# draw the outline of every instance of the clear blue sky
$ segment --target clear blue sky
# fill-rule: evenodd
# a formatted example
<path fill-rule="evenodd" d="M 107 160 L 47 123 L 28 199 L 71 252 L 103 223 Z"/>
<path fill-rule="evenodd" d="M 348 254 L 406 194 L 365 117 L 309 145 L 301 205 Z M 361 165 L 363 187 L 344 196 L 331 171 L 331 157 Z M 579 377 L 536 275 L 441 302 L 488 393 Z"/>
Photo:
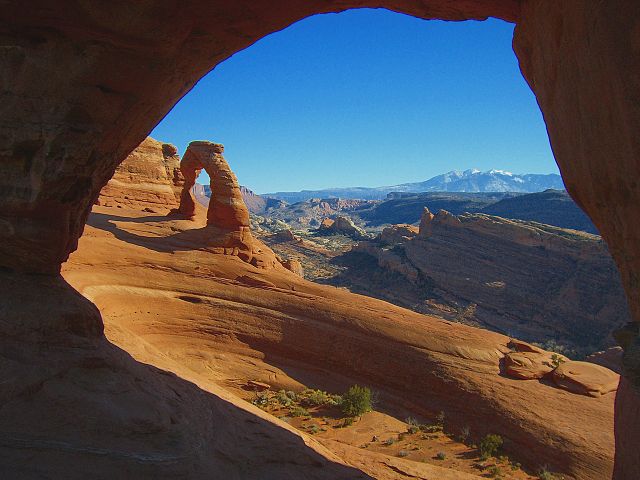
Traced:
<path fill-rule="evenodd" d="M 209 140 L 225 144 L 225 155 L 240 182 L 259 193 L 332 187 L 393 185 L 398 183 L 421 181 L 452 169 L 504 169 L 519 173 L 557 173 L 542 117 L 534 97 L 520 73 L 511 45 L 513 25 L 495 19 L 484 22 L 452 22 L 426 21 L 384 10 L 365 9 L 310 17 L 265 38 L 219 65 L 196 85 L 151 133 L 157 139 L 175 144 L 182 154 L 191 140 Z"/>

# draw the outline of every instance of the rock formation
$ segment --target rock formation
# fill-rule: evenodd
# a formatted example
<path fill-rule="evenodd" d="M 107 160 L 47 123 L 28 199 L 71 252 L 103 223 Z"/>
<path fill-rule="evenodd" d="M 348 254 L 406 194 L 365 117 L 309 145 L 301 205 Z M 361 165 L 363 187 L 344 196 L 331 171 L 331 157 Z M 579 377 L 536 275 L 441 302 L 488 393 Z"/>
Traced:
<path fill-rule="evenodd" d="M 422 237 L 429 237 L 431 233 L 431 224 L 434 218 L 434 216 L 426 206 L 424 209 L 420 219 L 419 226 L 419 235 Z"/>
<path fill-rule="evenodd" d="M 403 243 L 410 240 L 419 234 L 420 230 L 414 226 L 405 224 L 401 224 L 399 225 L 394 225 L 384 228 L 380 234 L 378 239 L 380 243 L 388 245 L 394 245 L 399 243 Z"/>
<path fill-rule="evenodd" d="M 179 212 L 189 218 L 195 215 L 195 202 L 191 190 L 202 169 L 206 171 L 210 178 L 212 195 L 209 202 L 207 217 L 207 224 L 223 229 L 238 230 L 249 227 L 249 213 L 244 203 L 237 179 L 223 156 L 224 149 L 223 145 L 205 141 L 195 141 L 190 143 L 180 164 L 180 169 L 185 179 L 180 202 Z"/>
<path fill-rule="evenodd" d="M 180 171 L 180 159 L 174 146 L 169 144 L 159 142 L 148 136 L 116 169 L 113 177 L 101 191 L 95 204 L 105 206 L 116 206 L 150 211 L 163 214 L 170 210 L 177 208 L 184 180 Z"/>
<path fill-rule="evenodd" d="M 302 265 L 300 261 L 296 259 L 288 259 L 283 262 L 283 266 L 292 272 L 301 277 L 304 277 L 304 270 Z"/>
<path fill-rule="evenodd" d="M 625 0 L 601 2 L 552 2 L 544 0 L 458 0 L 410 1 L 406 0 L 299 2 L 284 1 L 277 9 L 269 2 L 195 0 L 187 8 L 176 0 L 159 3 L 120 2 L 115 15 L 113 4 L 33 0 L 26 11 L 23 2 L 12 0 L 4 3 L 0 15 L 5 48 L 2 57 L 3 110 L 0 131 L 2 161 L 0 165 L 0 265 L 3 278 L 16 272 L 32 280 L 34 297 L 39 295 L 31 273 L 57 275 L 62 264 L 75 249 L 92 206 L 119 164 L 186 92 L 213 67 L 261 38 L 310 15 L 360 7 L 384 7 L 421 18 L 450 20 L 483 19 L 492 16 L 516 23 L 513 44 L 520 66 L 540 105 L 555 156 L 568 191 L 593 220 L 617 262 L 634 322 L 640 321 L 640 241 L 638 165 L 640 118 L 640 58 L 637 54 L 637 34 L 640 17 L 636 2 Z M 624 348 L 624 374 L 618 394 L 616 479 L 636 478 L 640 466 L 637 448 L 640 440 L 640 339 L 637 334 Z M 20 323 L 24 317 L 5 291 L 1 301 L 18 309 L 4 316 L 4 324 Z M 171 35 L 167 35 L 167 19 L 171 19 Z M 41 319 L 41 323 L 64 320 Z"/>
<path fill-rule="evenodd" d="M 618 374 L 606 368 L 596 364 L 588 362 L 574 361 L 568 361 L 562 363 L 553 371 L 552 376 L 553 380 L 559 387 L 575 393 L 596 397 L 603 395 L 616 390 L 620 379 Z"/>
<path fill-rule="evenodd" d="M 329 219 L 327 218 L 322 221 L 318 230 L 319 233 L 325 235 L 345 235 L 357 240 L 367 238 L 369 237 L 363 229 L 355 225 L 350 218 L 342 216 L 338 216 L 334 219 Z"/>
<path fill-rule="evenodd" d="M 355 268 L 343 273 L 345 283 L 362 292 L 427 313 L 434 313 L 453 320 L 482 325 L 530 341 L 552 340 L 587 354 L 611 345 L 613 341 L 611 333 L 630 318 L 617 272 L 605 245 L 598 236 L 530 222 L 508 220 L 483 214 L 468 214 L 456 216 L 442 210 L 434 216 L 425 209 L 417 236 L 412 237 L 408 228 L 403 226 L 389 227 L 374 241 L 362 242 L 352 250 L 356 253 L 364 253 L 374 258 L 379 272 L 394 274 L 385 279 L 382 274 L 369 270 L 360 277 Z"/>

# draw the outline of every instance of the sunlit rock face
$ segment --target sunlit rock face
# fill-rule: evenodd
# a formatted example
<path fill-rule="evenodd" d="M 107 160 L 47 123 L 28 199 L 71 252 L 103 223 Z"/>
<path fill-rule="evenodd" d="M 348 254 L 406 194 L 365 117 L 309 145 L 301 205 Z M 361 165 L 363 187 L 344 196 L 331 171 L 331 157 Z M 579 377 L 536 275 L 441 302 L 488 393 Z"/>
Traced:
<path fill-rule="evenodd" d="M 179 212 L 188 217 L 193 217 L 195 213 L 195 202 L 192 191 L 196 179 L 203 168 L 211 179 L 211 196 L 209 202 L 207 217 L 207 225 L 233 230 L 233 229 L 249 228 L 249 212 L 244 202 L 242 194 L 237 178 L 230 168 L 223 155 L 224 149 L 223 145 L 205 141 L 195 141 L 190 143 L 185 154 L 180 166 L 181 171 L 185 178 Z"/>
<path fill-rule="evenodd" d="M 180 171 L 180 159 L 174 146 L 169 144 L 164 144 L 148 136 L 117 168 L 113 177 L 101 191 L 96 205 L 122 207 L 143 210 L 155 213 L 165 213 L 178 207 L 184 179 Z"/>

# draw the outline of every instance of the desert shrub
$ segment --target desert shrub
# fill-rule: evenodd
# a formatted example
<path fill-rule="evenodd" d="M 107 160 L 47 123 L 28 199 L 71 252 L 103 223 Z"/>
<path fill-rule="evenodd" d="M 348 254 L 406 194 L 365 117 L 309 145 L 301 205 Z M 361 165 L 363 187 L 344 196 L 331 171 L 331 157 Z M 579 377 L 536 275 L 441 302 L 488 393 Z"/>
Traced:
<path fill-rule="evenodd" d="M 407 417 L 404 422 L 411 426 L 419 426 L 419 422 L 413 417 Z"/>
<path fill-rule="evenodd" d="M 481 459 L 485 460 L 495 455 L 500 447 L 502 446 L 503 440 L 501 436 L 496 434 L 488 434 L 481 440 L 479 446 L 479 450 L 481 455 Z"/>
<path fill-rule="evenodd" d="M 350 417 L 360 416 L 372 409 L 371 400 L 371 392 L 369 388 L 355 385 L 348 389 L 348 391 L 342 396 L 341 407 L 344 414 Z"/>
<path fill-rule="evenodd" d="M 442 431 L 443 427 L 440 425 L 433 425 L 423 424 L 419 427 L 421 431 L 428 433 L 434 433 Z"/>
<path fill-rule="evenodd" d="M 470 436 L 470 429 L 468 426 L 464 426 L 461 430 L 459 436 L 459 441 L 465 444 L 467 444 L 466 443 Z"/>
<path fill-rule="evenodd" d="M 409 452 L 405 450 L 401 450 L 398 452 L 398 456 L 401 457 L 407 457 L 409 454 Z"/>
<path fill-rule="evenodd" d="M 319 433 L 320 429 L 317 425 L 313 424 L 309 429 L 309 430 L 311 434 L 315 434 Z"/>
<path fill-rule="evenodd" d="M 276 401 L 281 405 L 285 407 L 289 407 L 293 404 L 293 400 L 286 394 L 288 393 L 283 390 L 279 390 L 276 394 L 275 397 Z"/>
<path fill-rule="evenodd" d="M 442 451 L 441 451 L 437 453 L 435 458 L 439 460 L 445 460 L 446 458 L 446 453 Z"/>
<path fill-rule="evenodd" d="M 400 441 L 404 440 L 405 436 L 405 434 L 403 433 L 399 433 L 397 436 L 397 440 Z"/>
<path fill-rule="evenodd" d="M 383 442 L 385 446 L 390 446 L 394 444 L 396 440 L 392 438 L 389 438 Z"/>
<path fill-rule="evenodd" d="M 560 365 L 560 364 L 565 362 L 565 361 L 561 356 L 556 353 L 553 353 L 551 357 L 551 361 L 554 368 L 558 368 Z"/>
<path fill-rule="evenodd" d="M 538 474 L 538 478 L 541 480 L 562 480 L 565 478 L 562 476 L 557 474 L 550 471 L 549 471 L 547 466 L 543 466 L 539 471 Z"/>
<path fill-rule="evenodd" d="M 350 426 L 354 423 L 354 418 L 352 417 L 347 417 L 343 419 L 341 425 L 340 423 L 339 428 L 344 428 Z"/>
<path fill-rule="evenodd" d="M 268 393 L 265 391 L 261 392 L 256 392 L 254 399 L 252 400 L 252 404 L 261 408 L 265 408 L 269 406 L 270 402 Z"/>
<path fill-rule="evenodd" d="M 436 425 L 438 425 L 442 427 L 444 427 L 445 419 L 445 413 L 444 411 L 440 411 L 436 417 Z"/>
<path fill-rule="evenodd" d="M 288 398 L 293 401 L 296 401 L 297 397 L 296 393 L 292 391 L 286 391 L 285 393 Z"/>
<path fill-rule="evenodd" d="M 300 399 L 300 403 L 305 406 L 314 406 L 335 405 L 336 403 L 333 396 L 324 391 L 311 389 L 307 389 L 299 395 Z"/>
<path fill-rule="evenodd" d="M 300 406 L 296 405 L 295 405 L 290 409 L 290 413 L 291 417 L 298 417 L 309 416 L 309 412 L 304 408 Z"/>
<path fill-rule="evenodd" d="M 488 471 L 488 472 L 491 478 L 499 478 L 502 476 L 502 472 L 500 468 L 497 465 L 491 466 Z"/>
<path fill-rule="evenodd" d="M 407 430 L 408 433 L 413 434 L 417 433 L 421 430 L 420 429 L 418 426 L 414 425 L 410 425 Z"/>

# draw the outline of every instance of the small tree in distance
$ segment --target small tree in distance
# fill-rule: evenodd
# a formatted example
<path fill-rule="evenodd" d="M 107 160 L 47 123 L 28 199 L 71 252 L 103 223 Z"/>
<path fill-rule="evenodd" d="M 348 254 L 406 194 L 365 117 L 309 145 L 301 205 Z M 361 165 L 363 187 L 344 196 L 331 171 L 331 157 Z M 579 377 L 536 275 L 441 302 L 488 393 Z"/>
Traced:
<path fill-rule="evenodd" d="M 371 395 L 371 390 L 366 387 L 362 387 L 355 385 L 348 389 L 348 390 L 342 397 L 341 405 L 343 414 L 349 417 L 356 417 L 372 410 Z"/>

